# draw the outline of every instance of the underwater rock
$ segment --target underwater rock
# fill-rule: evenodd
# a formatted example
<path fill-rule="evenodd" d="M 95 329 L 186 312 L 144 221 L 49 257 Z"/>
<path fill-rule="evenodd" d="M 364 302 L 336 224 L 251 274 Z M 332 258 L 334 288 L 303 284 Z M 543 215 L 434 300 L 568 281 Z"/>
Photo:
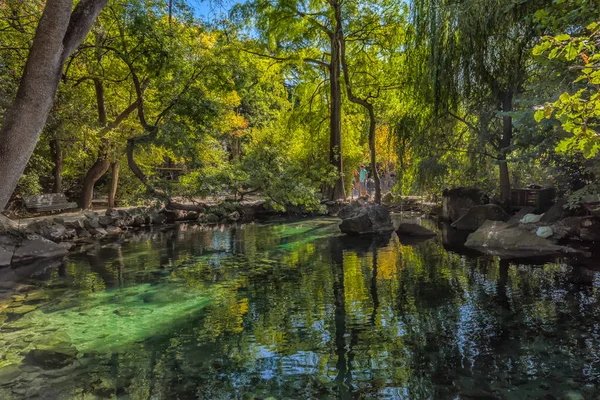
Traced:
<path fill-rule="evenodd" d="M 341 209 L 338 214 L 342 221 L 339 227 L 342 232 L 351 235 L 376 234 L 394 231 L 394 227 L 388 210 L 381 205 L 377 204 L 355 201 Z"/>
<path fill-rule="evenodd" d="M 17 366 L 13 364 L 0 368 L 0 387 L 11 383 L 22 374 L 21 370 Z"/>
<path fill-rule="evenodd" d="M 413 236 L 428 237 L 432 237 L 437 235 L 437 233 L 421 225 L 416 222 L 404 222 L 404 221 L 400 223 L 396 232 L 398 236 Z"/>
<path fill-rule="evenodd" d="M 72 363 L 76 358 L 78 351 L 73 347 L 69 348 L 64 348 L 60 350 L 36 349 L 30 350 L 26 355 L 23 361 L 27 364 L 34 365 L 46 369 L 60 369 Z"/>
<path fill-rule="evenodd" d="M 494 204 L 487 204 L 485 205 L 475 206 L 470 209 L 459 219 L 452 223 L 451 227 L 462 230 L 476 231 L 486 220 L 499 221 L 508 221 L 510 217 L 502 208 Z"/>

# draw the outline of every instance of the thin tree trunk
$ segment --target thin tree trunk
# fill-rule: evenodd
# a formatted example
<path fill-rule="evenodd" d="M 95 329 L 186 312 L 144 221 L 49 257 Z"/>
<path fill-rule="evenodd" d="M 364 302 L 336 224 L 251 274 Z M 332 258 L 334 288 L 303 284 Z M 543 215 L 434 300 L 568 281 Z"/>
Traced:
<path fill-rule="evenodd" d="M 329 158 L 330 164 L 334 166 L 338 176 L 329 196 L 331 200 L 345 199 L 346 195 L 344 185 L 342 151 L 341 124 L 341 108 L 340 65 L 339 36 L 341 31 L 341 27 L 338 23 L 331 36 L 331 61 L 329 65 L 330 75 L 330 151 Z"/>
<path fill-rule="evenodd" d="M 499 171 L 501 198 L 506 205 L 510 205 L 511 193 L 511 187 L 509 170 L 507 162 L 507 155 L 512 142 L 513 131 L 512 120 L 512 116 L 505 115 L 503 118 L 503 134 L 500 142 Z M 505 94 L 502 103 L 503 112 L 507 113 L 513 111 L 513 96 L 511 92 Z"/>
<path fill-rule="evenodd" d="M 71 53 L 76 49 L 86 36 L 99 13 L 106 4 L 108 0 L 80 0 L 73 10 L 73 0 L 47 0 L 45 8 L 39 23 L 14 102 L 6 114 L 3 125 L 0 129 L 0 170 L 4 176 L 0 180 L 0 211 L 6 206 L 33 152 L 52 106 L 60 80 L 64 64 Z"/>
<path fill-rule="evenodd" d="M 81 200 L 81 207 L 84 209 L 92 209 L 92 202 L 94 191 L 94 186 L 98 179 L 100 179 L 108 170 L 110 166 L 110 162 L 108 158 L 108 149 L 103 145 L 99 152 L 99 156 L 84 178 Z"/>
<path fill-rule="evenodd" d="M 53 174 L 54 180 L 53 189 L 53 193 L 62 193 L 62 182 L 63 160 L 63 151 L 62 146 L 58 138 L 54 138 L 50 143 L 51 152 L 54 160 Z"/>
<path fill-rule="evenodd" d="M 118 161 L 110 163 L 112 172 L 111 177 L 111 183 L 109 192 L 108 197 L 108 208 L 116 208 L 116 194 L 118 186 L 119 172 L 120 165 Z"/>
<path fill-rule="evenodd" d="M 349 100 L 354 103 L 362 106 L 368 111 L 369 119 L 369 146 L 370 156 L 371 176 L 373 177 L 375 184 L 375 203 L 381 204 L 381 184 L 379 175 L 376 166 L 376 119 L 373 105 L 365 99 L 358 98 L 353 92 L 350 77 L 349 70 L 346 59 L 345 37 L 342 29 L 340 27 L 340 39 L 339 44 L 341 62 L 344 74 L 344 79 Z M 341 5 L 336 2 L 335 15 L 338 26 L 342 26 L 341 15 Z"/>

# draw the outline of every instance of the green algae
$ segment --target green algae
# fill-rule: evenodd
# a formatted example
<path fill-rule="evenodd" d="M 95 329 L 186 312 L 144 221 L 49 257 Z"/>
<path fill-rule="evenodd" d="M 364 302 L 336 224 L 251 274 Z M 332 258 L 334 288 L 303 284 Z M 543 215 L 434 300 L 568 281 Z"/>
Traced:
<path fill-rule="evenodd" d="M 93 293 L 80 300 L 79 305 L 65 309 L 42 308 L 29 312 L 21 318 L 2 327 L 10 328 L 1 335 L 7 346 L 4 350 L 0 367 L 22 361 L 23 355 L 35 350 L 50 351 L 60 353 L 105 353 L 119 350 L 136 343 L 165 334 L 182 322 L 186 322 L 210 303 L 210 298 L 172 284 L 143 284 L 119 289 Z M 28 306 L 7 309 L 8 313 Z"/>

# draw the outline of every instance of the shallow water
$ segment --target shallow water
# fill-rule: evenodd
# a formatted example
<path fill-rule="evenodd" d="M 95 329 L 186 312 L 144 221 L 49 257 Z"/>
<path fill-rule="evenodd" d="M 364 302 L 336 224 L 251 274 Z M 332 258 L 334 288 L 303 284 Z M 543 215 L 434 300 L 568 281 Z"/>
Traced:
<path fill-rule="evenodd" d="M 600 271 L 557 261 L 533 266 L 486 257 L 465 256 L 445 250 L 440 239 L 403 245 L 397 237 L 368 239 L 341 237 L 334 219 L 316 219 L 287 223 L 252 224 L 210 229 L 190 226 L 171 231 L 148 232 L 122 241 L 84 248 L 44 279 L 0 306 L 0 399 L 115 399 L 356 399 L 599 399 L 600 389 Z"/>

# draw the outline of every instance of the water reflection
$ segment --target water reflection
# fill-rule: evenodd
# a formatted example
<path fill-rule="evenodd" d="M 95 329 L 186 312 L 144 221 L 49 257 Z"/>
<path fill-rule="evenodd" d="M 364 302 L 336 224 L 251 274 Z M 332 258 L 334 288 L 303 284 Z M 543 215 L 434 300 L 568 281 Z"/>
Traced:
<path fill-rule="evenodd" d="M 1 315 L 0 399 L 23 398 L 239 399 L 372 398 L 444 399 L 464 398 L 533 399 L 571 398 L 596 399 L 600 381 L 599 272 L 556 261 L 537 266 L 448 252 L 443 245 L 443 237 L 416 244 L 401 243 L 397 237 L 350 238 L 339 235 L 335 220 L 321 219 L 283 224 L 252 224 L 212 229 L 190 226 L 177 231 L 150 232 L 115 243 L 106 243 L 85 248 L 28 295 L 14 298 Z"/>

